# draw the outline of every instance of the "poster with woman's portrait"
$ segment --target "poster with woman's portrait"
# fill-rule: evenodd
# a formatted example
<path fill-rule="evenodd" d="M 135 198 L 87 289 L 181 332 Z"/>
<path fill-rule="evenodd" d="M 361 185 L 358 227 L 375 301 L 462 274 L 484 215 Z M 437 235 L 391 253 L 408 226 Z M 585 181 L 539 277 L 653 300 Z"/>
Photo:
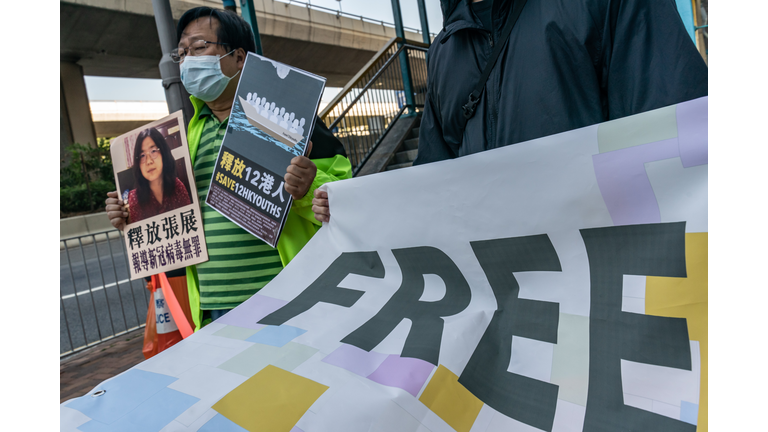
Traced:
<path fill-rule="evenodd" d="M 127 204 L 128 220 L 123 233 L 127 250 L 131 279 L 137 279 L 207 261 L 208 257 L 202 224 L 201 213 L 191 163 L 182 113 L 178 112 L 131 131 L 112 140 L 110 149 L 117 188 L 123 200 Z"/>

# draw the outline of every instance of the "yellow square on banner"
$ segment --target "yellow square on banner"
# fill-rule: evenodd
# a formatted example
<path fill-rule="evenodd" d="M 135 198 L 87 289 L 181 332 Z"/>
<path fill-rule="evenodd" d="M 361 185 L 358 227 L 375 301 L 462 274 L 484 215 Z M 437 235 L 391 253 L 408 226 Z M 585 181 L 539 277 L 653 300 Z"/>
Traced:
<path fill-rule="evenodd" d="M 432 378 L 419 399 L 425 405 L 458 432 L 469 432 L 483 405 L 481 401 L 458 382 L 458 376 L 442 365 L 439 365 Z"/>
<path fill-rule="evenodd" d="M 251 432 L 289 432 L 309 408 L 329 387 L 271 365 L 268 365 L 222 398 L 212 408 L 233 422 Z"/>
<path fill-rule="evenodd" d="M 646 314 L 660 316 L 685 318 L 687 322 L 690 340 L 699 342 L 700 347 L 701 365 L 700 390 L 697 425 L 697 432 L 706 432 L 708 428 L 707 416 L 708 402 L 708 290 L 708 233 L 686 233 L 685 237 L 686 241 L 685 247 L 687 278 L 647 277 L 646 290 Z"/>

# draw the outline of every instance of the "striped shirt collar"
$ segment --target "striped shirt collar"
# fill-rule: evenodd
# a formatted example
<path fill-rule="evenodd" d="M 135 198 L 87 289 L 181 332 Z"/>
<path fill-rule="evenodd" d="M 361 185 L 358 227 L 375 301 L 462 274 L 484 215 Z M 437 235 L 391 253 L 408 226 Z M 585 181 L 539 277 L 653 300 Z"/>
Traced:
<path fill-rule="evenodd" d="M 215 120 L 216 123 L 219 123 L 218 118 L 214 115 L 213 114 L 212 110 L 209 108 L 207 104 L 203 104 L 199 111 L 198 116 L 198 120 L 202 120 L 206 117 L 210 116 L 211 118 Z M 220 123 L 225 123 L 228 121 L 228 117 L 222 122 Z"/>

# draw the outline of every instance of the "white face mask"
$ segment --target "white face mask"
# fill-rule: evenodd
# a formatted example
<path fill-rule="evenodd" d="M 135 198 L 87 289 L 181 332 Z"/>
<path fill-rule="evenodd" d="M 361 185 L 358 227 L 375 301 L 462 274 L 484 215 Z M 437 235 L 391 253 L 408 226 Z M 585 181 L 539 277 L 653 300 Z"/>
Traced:
<path fill-rule="evenodd" d="M 231 79 L 238 75 L 239 71 L 232 77 L 227 77 L 221 70 L 220 59 L 234 52 L 234 50 L 223 56 L 208 55 L 204 56 L 186 56 L 180 66 L 181 81 L 188 92 L 194 96 L 206 102 L 211 102 L 217 99 L 223 92 Z"/>

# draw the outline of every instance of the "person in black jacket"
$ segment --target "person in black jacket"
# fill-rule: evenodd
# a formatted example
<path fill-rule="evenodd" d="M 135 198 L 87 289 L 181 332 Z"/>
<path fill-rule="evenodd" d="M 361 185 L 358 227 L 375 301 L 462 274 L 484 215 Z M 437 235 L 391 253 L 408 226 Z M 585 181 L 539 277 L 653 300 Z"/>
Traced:
<path fill-rule="evenodd" d="M 418 153 L 414 165 L 450 159 L 587 126 L 690 100 L 707 95 L 708 69 L 687 33 L 672 0 L 440 0 L 445 24 L 428 51 L 428 88 L 420 128 Z M 486 82 L 473 116 L 465 122 L 463 107 L 478 83 L 496 43 L 504 44 Z M 316 191 L 312 208 L 318 221 L 329 222 L 330 214 L 326 191 Z M 508 39 L 499 40 L 516 3 L 523 6 Z"/>
<path fill-rule="evenodd" d="M 707 95 L 708 69 L 684 27 L 673 0 L 526 0 L 507 42 L 500 38 L 515 3 L 523 0 L 441 0 L 445 26 L 436 37 L 428 53 L 428 88 L 420 130 L 418 155 L 414 165 L 454 158 L 566 131 L 678 103 Z M 487 80 L 474 114 L 464 125 L 462 107 L 477 84 L 493 48 L 498 43 L 505 44 Z"/>

